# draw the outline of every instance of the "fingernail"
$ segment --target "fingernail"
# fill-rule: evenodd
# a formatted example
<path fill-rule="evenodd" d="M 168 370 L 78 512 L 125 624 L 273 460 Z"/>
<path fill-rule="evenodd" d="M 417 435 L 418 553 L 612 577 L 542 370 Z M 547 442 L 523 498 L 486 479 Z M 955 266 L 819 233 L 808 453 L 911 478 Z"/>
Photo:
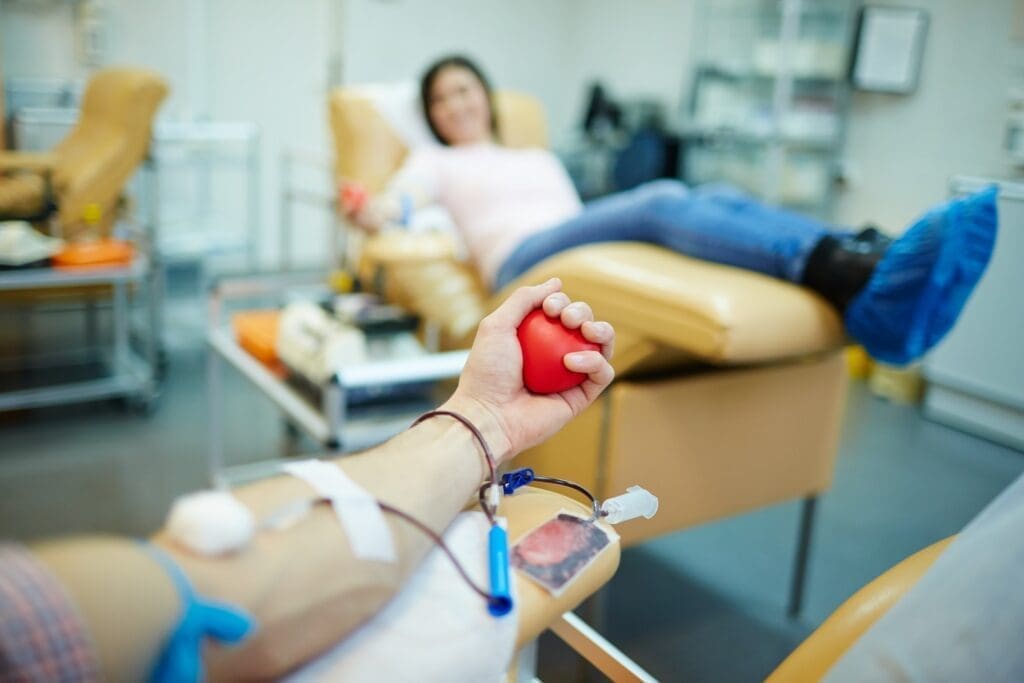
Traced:
<path fill-rule="evenodd" d="M 566 354 L 565 359 L 566 364 L 573 366 L 578 366 L 583 363 L 586 357 L 583 352 L 573 352 L 575 353 Z"/>

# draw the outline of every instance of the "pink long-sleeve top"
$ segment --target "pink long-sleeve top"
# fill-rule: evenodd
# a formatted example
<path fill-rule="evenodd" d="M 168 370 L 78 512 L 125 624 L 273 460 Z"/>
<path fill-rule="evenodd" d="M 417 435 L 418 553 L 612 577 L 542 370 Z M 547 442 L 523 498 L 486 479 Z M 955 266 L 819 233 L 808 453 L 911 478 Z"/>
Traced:
<path fill-rule="evenodd" d="M 513 149 L 489 143 L 449 147 L 424 147 L 412 152 L 391 183 L 391 190 L 411 191 L 431 202 L 439 203 L 447 209 L 456 224 L 472 260 L 487 283 L 491 285 L 503 262 L 526 237 L 562 222 L 578 214 L 582 206 L 574 187 L 563 166 L 551 152 L 543 149 Z"/>

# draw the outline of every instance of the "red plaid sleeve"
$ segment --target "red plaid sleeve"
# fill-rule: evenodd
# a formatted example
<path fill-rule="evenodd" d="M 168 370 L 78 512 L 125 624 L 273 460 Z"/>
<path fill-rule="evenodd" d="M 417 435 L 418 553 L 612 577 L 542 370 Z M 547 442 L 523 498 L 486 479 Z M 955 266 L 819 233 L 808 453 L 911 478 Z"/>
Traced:
<path fill-rule="evenodd" d="M 98 660 L 83 622 L 70 598 L 54 576 L 21 545 L 0 545 L 0 681 L 14 683 L 88 682 L 100 680 Z"/>

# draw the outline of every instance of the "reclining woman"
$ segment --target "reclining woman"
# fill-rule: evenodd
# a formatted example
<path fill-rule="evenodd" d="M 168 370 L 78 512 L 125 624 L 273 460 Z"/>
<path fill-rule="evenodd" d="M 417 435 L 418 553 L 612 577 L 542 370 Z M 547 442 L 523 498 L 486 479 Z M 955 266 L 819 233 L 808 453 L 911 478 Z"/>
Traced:
<path fill-rule="evenodd" d="M 895 241 L 872 229 L 859 232 L 833 228 L 810 218 L 758 202 L 734 189 L 719 187 L 691 190 L 678 181 L 660 180 L 583 205 L 559 160 L 545 149 L 508 149 L 496 143 L 497 124 L 487 78 L 470 59 L 451 55 L 432 64 L 421 80 L 421 100 L 427 123 L 440 145 L 413 150 L 386 190 L 369 200 L 352 218 L 371 232 L 398 220 L 410 199 L 415 206 L 439 203 L 449 210 L 484 281 L 498 290 L 539 262 L 571 247 L 597 242 L 638 241 L 653 243 L 693 257 L 756 271 L 809 287 L 825 297 L 843 316 L 847 332 L 877 359 L 901 365 L 921 357 L 948 333 L 985 269 L 994 245 L 997 221 L 995 187 L 939 206 L 926 213 Z"/>

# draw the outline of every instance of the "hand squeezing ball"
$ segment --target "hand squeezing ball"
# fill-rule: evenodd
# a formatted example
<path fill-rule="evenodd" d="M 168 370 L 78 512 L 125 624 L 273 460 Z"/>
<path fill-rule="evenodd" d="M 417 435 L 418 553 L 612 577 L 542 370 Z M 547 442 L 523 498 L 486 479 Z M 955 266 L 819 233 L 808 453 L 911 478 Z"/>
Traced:
<path fill-rule="evenodd" d="M 542 394 L 562 392 L 579 385 L 586 379 L 588 375 L 567 370 L 563 358 L 568 353 L 591 350 L 600 352 L 600 345 L 586 340 L 578 329 L 567 329 L 558 318 L 549 318 L 540 308 L 529 313 L 518 328 L 518 336 L 523 358 L 523 378 L 526 388 L 535 393 Z"/>
<path fill-rule="evenodd" d="M 345 182 L 340 189 L 340 201 L 343 212 L 349 215 L 353 215 L 359 212 L 365 205 L 368 198 L 368 193 L 365 186 L 360 183 L 354 182 Z"/>

